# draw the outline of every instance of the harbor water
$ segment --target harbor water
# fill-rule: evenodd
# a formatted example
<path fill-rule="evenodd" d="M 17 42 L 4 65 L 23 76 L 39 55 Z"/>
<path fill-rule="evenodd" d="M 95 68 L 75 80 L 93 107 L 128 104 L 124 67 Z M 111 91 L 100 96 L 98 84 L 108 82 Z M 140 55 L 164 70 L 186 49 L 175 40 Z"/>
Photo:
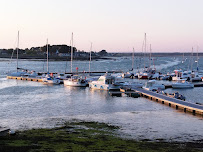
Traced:
<path fill-rule="evenodd" d="M 56 85 L 52 86 L 43 84 L 38 82 L 32 82 L 8 79 L 6 79 L 6 74 L 10 71 L 14 71 L 16 67 L 15 59 L 11 62 L 9 59 L 0 59 L 0 126 L 6 126 L 12 129 L 24 129 L 37 128 L 54 127 L 59 125 L 66 121 L 76 120 L 87 121 L 94 121 L 103 122 L 119 126 L 118 134 L 119 134 L 127 138 L 131 138 L 141 140 L 147 139 L 151 140 L 182 141 L 203 141 L 203 117 L 196 116 L 182 112 L 169 107 L 144 98 L 131 98 L 126 96 L 120 97 L 111 97 L 107 91 L 97 90 L 92 90 L 88 88 L 82 88 L 66 87 L 63 85 Z M 99 60 L 91 62 L 91 71 L 103 71 L 118 70 L 127 71 L 132 68 L 131 57 L 124 57 L 122 58 L 115 58 L 108 60 Z M 174 69 L 190 70 L 191 68 L 196 69 L 196 65 L 195 61 L 192 68 L 189 59 L 182 63 L 182 58 L 158 57 L 154 60 L 155 68 L 162 73 L 173 72 Z M 187 101 L 194 103 L 198 102 L 203 104 L 202 96 L 203 88 L 198 86 L 197 88 L 180 90 L 168 89 L 166 91 L 171 93 L 177 91 L 184 95 Z M 46 62 L 42 60 L 19 60 L 19 67 L 40 72 L 46 72 Z M 57 72 L 61 73 L 70 71 L 70 62 L 62 61 L 49 61 L 49 68 L 50 72 Z M 89 61 L 74 61 L 73 66 L 74 72 L 77 66 L 80 71 L 89 71 Z M 136 58 L 134 64 L 134 69 L 141 69 L 143 66 L 141 59 Z M 203 70 L 203 58 L 199 58 L 199 71 Z M 126 79 L 126 81 L 139 81 L 144 83 L 146 82 L 135 79 Z M 166 81 L 160 81 L 159 83 L 167 84 L 172 82 Z"/>

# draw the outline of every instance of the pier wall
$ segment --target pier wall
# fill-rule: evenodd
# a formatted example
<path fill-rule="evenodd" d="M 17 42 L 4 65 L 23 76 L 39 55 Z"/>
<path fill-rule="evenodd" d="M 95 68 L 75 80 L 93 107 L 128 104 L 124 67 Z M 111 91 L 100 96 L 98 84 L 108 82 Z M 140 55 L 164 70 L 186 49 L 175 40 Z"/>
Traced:
<path fill-rule="evenodd" d="M 141 89 L 139 89 L 140 96 L 143 97 L 148 98 L 146 99 L 152 100 L 157 102 L 168 106 L 174 108 L 178 110 L 180 110 L 186 113 L 186 112 L 191 113 L 195 115 L 198 115 L 203 116 L 203 106 L 199 105 L 197 105 L 190 103 L 188 106 L 187 103 L 189 102 L 182 101 L 182 105 L 181 103 L 174 102 L 173 100 L 180 100 L 178 99 L 173 98 L 169 97 L 167 98 L 169 99 L 166 99 L 156 96 L 156 93 L 150 94 L 150 92 L 148 93 L 144 92 L 143 93 Z M 195 107 L 190 106 L 190 105 L 194 105 Z M 185 104 L 183 103 L 185 102 Z"/>
<path fill-rule="evenodd" d="M 7 76 L 7 79 L 13 79 L 20 80 L 29 81 L 42 82 L 42 79 L 41 78 L 37 78 L 23 77 L 19 77 L 11 76 Z"/>

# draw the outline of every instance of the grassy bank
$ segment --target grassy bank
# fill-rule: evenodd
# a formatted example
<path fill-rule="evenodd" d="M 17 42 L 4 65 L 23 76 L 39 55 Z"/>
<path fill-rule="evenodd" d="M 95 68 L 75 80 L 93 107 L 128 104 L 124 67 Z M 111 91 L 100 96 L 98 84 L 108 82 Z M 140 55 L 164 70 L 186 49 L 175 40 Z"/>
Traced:
<path fill-rule="evenodd" d="M 54 151 L 58 152 L 73 151 L 130 151 L 143 152 L 141 151 L 148 152 L 170 152 L 168 151 L 175 152 L 198 152 L 203 151 L 201 143 L 175 143 L 159 142 L 139 141 L 124 139 L 115 135 L 115 133 L 118 127 L 102 123 L 92 122 L 71 122 L 65 124 L 61 127 L 50 129 L 35 129 L 18 132 L 15 136 L 0 137 L 0 152 L 32 152 L 37 151 L 50 152 Z"/>

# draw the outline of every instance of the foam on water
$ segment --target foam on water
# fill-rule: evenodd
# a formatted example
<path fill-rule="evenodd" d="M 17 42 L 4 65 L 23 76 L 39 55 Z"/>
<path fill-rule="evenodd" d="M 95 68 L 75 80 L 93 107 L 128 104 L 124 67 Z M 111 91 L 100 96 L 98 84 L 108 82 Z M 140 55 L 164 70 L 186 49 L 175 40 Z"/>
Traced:
<path fill-rule="evenodd" d="M 162 69 L 166 69 L 170 67 L 172 67 L 179 64 L 181 61 L 180 61 L 176 59 L 177 60 L 171 61 L 165 61 L 168 62 L 163 64 L 157 65 L 156 66 L 156 70 L 161 71 Z"/>

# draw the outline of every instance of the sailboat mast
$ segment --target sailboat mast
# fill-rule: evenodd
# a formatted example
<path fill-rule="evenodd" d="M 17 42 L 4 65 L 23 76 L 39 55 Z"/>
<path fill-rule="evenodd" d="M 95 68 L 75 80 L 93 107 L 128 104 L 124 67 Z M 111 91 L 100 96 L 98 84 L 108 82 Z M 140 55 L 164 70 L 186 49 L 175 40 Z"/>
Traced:
<path fill-rule="evenodd" d="M 184 53 L 183 51 L 182 63 L 184 63 Z"/>
<path fill-rule="evenodd" d="M 133 47 L 132 59 L 132 72 L 134 68 L 134 49 Z"/>
<path fill-rule="evenodd" d="M 145 43 L 145 45 L 144 48 L 145 46 L 144 53 L 144 71 L 145 69 L 145 60 L 146 48 L 146 32 L 145 35 L 145 39 L 144 37 L 145 41 L 144 39 Z"/>
<path fill-rule="evenodd" d="M 149 69 L 151 66 L 151 43 L 150 45 L 150 58 L 149 65 Z"/>
<path fill-rule="evenodd" d="M 48 38 L 47 40 L 47 75 L 49 72 L 49 66 L 48 59 L 49 55 L 48 48 Z"/>
<path fill-rule="evenodd" d="M 92 44 L 91 42 L 90 54 L 89 67 L 89 75 L 91 71 L 91 56 L 92 48 Z"/>
<path fill-rule="evenodd" d="M 72 66 L 73 54 L 73 32 L 72 34 L 71 43 L 72 41 L 71 48 L 71 73 L 72 71 Z"/>
<path fill-rule="evenodd" d="M 198 67 L 198 59 L 199 61 L 198 54 L 198 45 L 197 47 L 197 72 L 199 70 Z"/>
<path fill-rule="evenodd" d="M 18 58 L 19 46 L 19 32 L 18 30 L 18 34 L 17 47 L 17 73 L 18 71 Z"/>
<path fill-rule="evenodd" d="M 191 61 L 191 73 L 193 69 L 193 46 L 192 48 Z"/>

